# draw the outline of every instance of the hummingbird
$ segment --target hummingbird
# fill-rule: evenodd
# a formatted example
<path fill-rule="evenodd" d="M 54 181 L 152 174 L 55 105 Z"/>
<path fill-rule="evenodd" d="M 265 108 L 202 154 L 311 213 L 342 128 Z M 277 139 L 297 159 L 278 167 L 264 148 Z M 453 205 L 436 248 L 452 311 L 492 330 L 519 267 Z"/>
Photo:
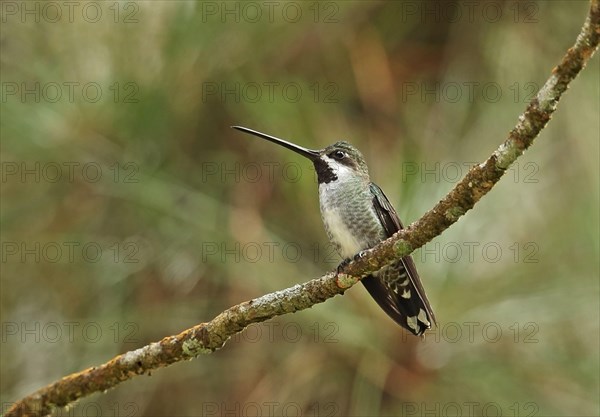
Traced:
<path fill-rule="evenodd" d="M 311 150 L 282 139 L 241 126 L 231 126 L 235 129 L 261 138 L 291 150 L 311 160 L 317 174 L 321 216 L 329 239 L 343 260 L 337 271 L 353 259 L 363 256 L 362 252 L 373 247 L 404 227 L 394 208 L 379 186 L 371 182 L 367 165 L 363 156 L 359 150 L 346 141 L 339 141 L 320 150 Z M 421 335 L 435 323 L 435 317 L 422 285 L 412 257 L 408 255 L 360 280 L 372 297 L 385 312 L 395 322 L 415 335 Z"/>

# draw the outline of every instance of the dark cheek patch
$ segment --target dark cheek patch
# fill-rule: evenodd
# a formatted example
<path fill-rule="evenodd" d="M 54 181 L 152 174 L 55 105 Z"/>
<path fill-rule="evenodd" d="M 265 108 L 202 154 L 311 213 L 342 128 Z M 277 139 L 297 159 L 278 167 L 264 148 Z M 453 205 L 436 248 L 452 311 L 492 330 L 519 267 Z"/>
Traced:
<path fill-rule="evenodd" d="M 321 159 L 314 160 L 314 166 L 317 173 L 318 179 L 319 184 L 323 183 L 327 184 L 338 179 L 334 172 L 328 165 L 328 164 Z"/>

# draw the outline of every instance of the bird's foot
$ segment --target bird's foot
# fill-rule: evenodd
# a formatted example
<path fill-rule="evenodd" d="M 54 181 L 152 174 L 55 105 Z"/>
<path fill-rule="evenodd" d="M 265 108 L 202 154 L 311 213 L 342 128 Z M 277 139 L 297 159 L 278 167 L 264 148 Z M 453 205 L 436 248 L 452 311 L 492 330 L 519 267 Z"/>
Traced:
<path fill-rule="evenodd" d="M 337 267 L 337 272 L 339 275 L 342 271 L 352 260 L 351 258 L 345 258 Z"/>
<path fill-rule="evenodd" d="M 357 261 L 365 257 L 367 253 L 367 250 L 363 250 L 361 251 L 355 255 L 354 254 L 353 260 L 356 261 Z"/>
<path fill-rule="evenodd" d="M 366 256 L 366 250 L 363 250 L 358 253 L 351 258 L 347 258 L 345 259 L 339 264 L 337 268 L 337 272 L 338 274 L 349 264 L 354 261 L 357 261 L 361 259 Z"/>

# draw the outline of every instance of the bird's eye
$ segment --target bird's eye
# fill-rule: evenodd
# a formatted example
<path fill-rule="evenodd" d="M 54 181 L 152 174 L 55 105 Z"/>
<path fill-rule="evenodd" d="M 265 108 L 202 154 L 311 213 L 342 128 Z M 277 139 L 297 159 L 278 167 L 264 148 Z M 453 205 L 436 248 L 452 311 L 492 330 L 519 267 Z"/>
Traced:
<path fill-rule="evenodd" d="M 346 155 L 346 153 L 342 151 L 338 150 L 334 151 L 329 155 L 335 159 L 339 160 L 343 159 Z"/>

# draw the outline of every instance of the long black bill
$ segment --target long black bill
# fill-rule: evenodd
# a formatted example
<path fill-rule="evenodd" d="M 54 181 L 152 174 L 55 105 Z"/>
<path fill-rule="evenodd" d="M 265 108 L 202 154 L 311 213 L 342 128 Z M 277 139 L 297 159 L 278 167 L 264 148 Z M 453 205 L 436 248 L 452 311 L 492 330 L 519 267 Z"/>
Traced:
<path fill-rule="evenodd" d="M 232 128 L 264 139 L 277 144 L 293 151 L 307 158 L 312 161 L 316 160 L 320 156 L 318 151 L 308 149 L 297 145 L 279 138 L 262 133 L 245 127 L 239 126 L 231 126 Z"/>

